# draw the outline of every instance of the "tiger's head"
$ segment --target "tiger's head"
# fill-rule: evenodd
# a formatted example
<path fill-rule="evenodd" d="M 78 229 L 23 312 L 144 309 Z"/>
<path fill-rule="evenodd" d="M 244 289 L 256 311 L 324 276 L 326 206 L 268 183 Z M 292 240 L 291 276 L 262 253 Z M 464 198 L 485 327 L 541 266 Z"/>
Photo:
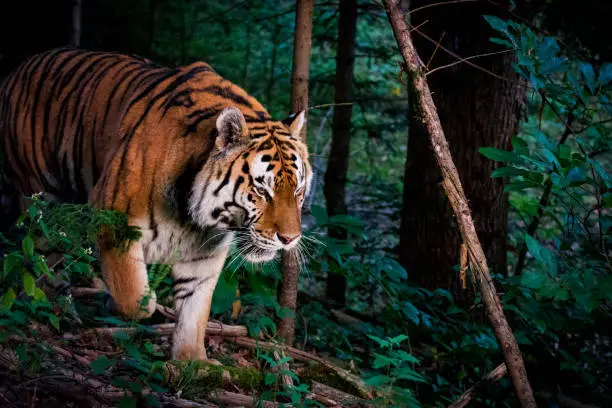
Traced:
<path fill-rule="evenodd" d="M 304 113 L 299 113 L 284 121 L 263 120 L 244 115 L 240 110 L 234 107 L 227 107 L 219 113 L 212 133 L 216 135 L 212 151 L 204 167 L 196 177 L 189 204 L 191 216 L 201 227 L 226 231 L 235 231 L 238 250 L 250 262 L 264 262 L 273 259 L 279 249 L 290 250 L 296 247 L 301 237 L 301 207 L 311 184 L 312 173 L 306 146 L 300 139 L 300 132 L 305 122 Z"/>

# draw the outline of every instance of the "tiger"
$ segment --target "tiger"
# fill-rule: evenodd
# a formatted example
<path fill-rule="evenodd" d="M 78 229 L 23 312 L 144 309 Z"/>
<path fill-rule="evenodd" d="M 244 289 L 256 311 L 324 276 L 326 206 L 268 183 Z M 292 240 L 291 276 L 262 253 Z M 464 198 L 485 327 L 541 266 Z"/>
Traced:
<path fill-rule="evenodd" d="M 151 316 L 156 308 L 157 300 L 148 283 L 146 264 L 165 263 L 172 266 L 173 298 L 177 319 L 172 338 L 171 357 L 177 360 L 206 360 L 205 330 L 209 317 L 213 293 L 232 244 L 247 261 L 255 263 L 270 261 L 281 251 L 296 251 L 301 237 L 301 206 L 310 188 L 312 176 L 307 147 L 300 136 L 306 120 L 304 110 L 281 120 L 274 120 L 260 102 L 238 86 L 220 76 L 210 65 L 200 62 L 170 68 L 134 55 L 61 47 L 32 56 L 6 77 L 0 88 L 0 137 L 4 154 L 4 172 L 20 198 L 41 192 L 47 200 L 74 203 L 87 203 L 96 208 L 126 213 L 130 225 L 140 229 L 140 238 L 122 249 L 102 239 L 97 242 L 102 277 L 117 314 L 139 319 Z"/>

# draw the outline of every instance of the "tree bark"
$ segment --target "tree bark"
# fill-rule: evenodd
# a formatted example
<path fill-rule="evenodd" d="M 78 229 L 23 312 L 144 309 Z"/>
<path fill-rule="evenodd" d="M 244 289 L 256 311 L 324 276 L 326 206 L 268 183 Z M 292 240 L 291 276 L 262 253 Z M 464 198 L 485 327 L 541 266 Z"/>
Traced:
<path fill-rule="evenodd" d="M 292 85 L 291 106 L 292 112 L 296 113 L 303 110 L 307 113 L 308 107 L 308 91 L 312 32 L 312 20 L 314 5 L 314 0 L 297 0 L 296 11 L 293 64 L 291 81 Z M 281 307 L 287 308 L 293 313 L 279 320 L 278 332 L 288 345 L 292 345 L 294 341 L 295 321 L 294 314 L 297 302 L 298 281 L 300 266 L 296 256 L 289 252 L 284 252 L 282 260 L 282 276 L 279 291 L 279 303 Z M 301 132 L 301 137 L 305 142 L 306 134 L 306 125 L 304 125 Z"/>
<path fill-rule="evenodd" d="M 81 0 L 72 0 L 72 5 L 71 9 L 72 13 L 71 23 L 70 44 L 71 45 L 76 47 L 80 46 L 81 39 L 81 35 L 82 27 L 81 29 L 82 17 L 82 7 Z"/>
<path fill-rule="evenodd" d="M 326 200 L 327 211 L 329 216 L 348 213 L 345 198 L 345 187 L 349 165 L 352 109 L 352 105 L 348 104 L 353 100 L 353 83 L 354 61 L 357 14 L 357 0 L 340 0 L 339 32 L 337 45 L 334 108 L 331 147 L 325 175 L 324 193 Z M 328 299 L 341 305 L 346 304 L 347 279 L 345 275 L 334 273 L 330 271 L 327 278 L 326 295 Z M 346 239 L 346 232 L 330 228 L 329 237 L 339 239 Z"/>
<path fill-rule="evenodd" d="M 433 153 L 442 175 L 442 185 L 455 214 L 463 242 L 466 244 L 472 273 L 471 277 L 473 282 L 480 290 L 483 300 L 502 352 L 519 401 L 524 408 L 537 407 L 518 344 L 506 319 L 490 275 L 485 254 L 479 240 L 465 193 L 437 112 L 426 78 L 426 67 L 420 59 L 412 42 L 411 35 L 402 12 L 394 0 L 383 0 L 386 10 L 408 72 L 414 85 L 423 123 L 428 133 Z"/>
<path fill-rule="evenodd" d="M 494 273 L 506 274 L 507 200 L 502 179 L 490 177 L 497 164 L 478 153 L 480 147 L 508 148 L 511 136 L 517 133 L 521 103 L 524 97 L 524 87 L 517 86 L 518 78 L 512 67 L 513 56 L 510 52 L 474 59 L 473 62 L 510 80 L 504 81 L 464 63 L 460 63 L 429 74 L 428 79 L 443 127 L 452 144 L 451 150 L 473 212 L 477 231 L 482 240 L 484 250 Z M 456 301 L 465 306 L 473 303 L 474 293 L 471 287 L 463 289 L 458 274 L 452 271 L 458 263 L 461 238 L 452 210 L 439 186 L 441 174 L 433 158 L 417 113 L 411 111 L 405 178 L 403 213 L 400 235 L 400 261 L 409 272 L 409 276 L 428 289 L 442 288 L 450 290 L 455 296 Z M 412 26 L 419 27 L 414 36 L 414 43 L 420 55 L 429 60 L 429 69 L 456 63 L 457 59 L 420 34 L 421 32 L 462 58 L 501 50 L 488 39 L 494 34 L 481 15 L 497 13 L 498 9 L 484 2 L 468 3 L 449 2 L 449 4 L 418 10 L 412 15 Z M 412 10 L 428 4 L 428 0 L 411 0 Z"/>

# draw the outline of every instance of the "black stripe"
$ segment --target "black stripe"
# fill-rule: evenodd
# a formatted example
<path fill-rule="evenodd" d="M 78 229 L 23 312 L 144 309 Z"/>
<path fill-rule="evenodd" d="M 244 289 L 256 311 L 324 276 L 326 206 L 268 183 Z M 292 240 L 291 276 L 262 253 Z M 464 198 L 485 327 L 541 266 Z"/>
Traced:
<path fill-rule="evenodd" d="M 182 278 L 173 279 L 172 284 L 174 286 L 182 284 L 185 284 L 193 282 L 197 280 L 197 277 L 186 277 Z"/>
<path fill-rule="evenodd" d="M 217 85 L 213 85 L 200 90 L 201 91 L 216 95 L 230 100 L 236 103 L 252 109 L 252 104 L 244 97 L 240 95 L 236 94 L 231 91 L 230 87 L 222 87 Z"/>
<path fill-rule="evenodd" d="M 220 185 L 215 189 L 214 193 L 215 197 L 223 187 L 228 184 L 235 161 L 232 161 L 228 170 L 226 173 L 224 178 Z"/>
<path fill-rule="evenodd" d="M 194 295 L 195 290 L 192 290 L 187 293 L 179 296 L 175 296 L 174 300 L 183 300 L 189 298 Z"/>

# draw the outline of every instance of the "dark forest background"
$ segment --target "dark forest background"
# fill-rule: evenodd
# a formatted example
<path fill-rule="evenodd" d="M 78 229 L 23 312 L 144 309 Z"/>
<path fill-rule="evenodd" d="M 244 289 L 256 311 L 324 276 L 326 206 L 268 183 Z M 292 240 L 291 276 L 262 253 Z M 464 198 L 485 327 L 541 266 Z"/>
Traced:
<path fill-rule="evenodd" d="M 541 407 L 612 406 L 612 342 L 610 328 L 612 289 L 610 140 L 612 75 L 612 2 L 606 0 L 492 1 L 444 1 L 406 0 L 415 45 L 429 72 L 427 78 L 507 317 L 524 354 L 528 374 Z M 441 179 L 386 13 L 378 1 L 355 0 L 314 2 L 307 139 L 315 172 L 314 193 L 307 201 L 304 218 L 308 257 L 300 276 L 295 346 L 324 356 L 358 376 L 379 393 L 379 406 L 447 406 L 504 360 L 479 298 L 461 261 L 462 242 L 452 210 L 440 185 Z M 264 103 L 274 117 L 283 118 L 291 111 L 291 82 L 296 2 L 285 0 L 205 1 L 201 0 L 4 1 L 0 6 L 0 79 L 31 54 L 69 44 L 74 35 L 73 7 L 80 5 L 79 43 L 82 48 L 138 54 L 170 66 L 203 60 Z M 282 271 L 277 263 L 260 268 L 229 263 L 215 293 L 214 317 L 224 322 L 247 326 L 252 337 L 264 333 L 274 338 L 277 319 L 284 314 L 275 294 Z M 97 306 L 77 306 L 80 323 L 65 308 L 34 306 L 29 297 L 6 298 L 10 285 L 3 280 L 3 328 L 20 329 L 41 319 L 65 331 L 100 324 L 94 317 Z M 77 261 L 60 267 L 76 286 L 90 287 L 95 276 L 96 259 L 78 252 L 88 249 L 78 238 L 78 226 L 67 212 L 48 219 L 77 231 L 63 251 Z M 517 407 L 508 378 L 482 384 L 470 406 Z M 276 374 L 257 396 L 274 401 L 284 392 L 304 406 L 314 403 L 303 389 L 282 390 L 282 377 L 269 361 L 249 354 L 253 366 Z M 130 401 L 143 401 L 142 389 L 158 384 L 153 376 L 137 378 L 114 357 L 100 360 L 102 353 L 93 359 L 99 382 L 119 373 L 140 386 Z M 119 348 L 148 374 L 163 356 L 154 354 L 152 342 L 118 339 Z M 21 365 L 40 368 L 32 347 L 18 352 Z M 216 353 L 229 355 L 223 363 L 239 365 L 238 351 L 216 345 Z M 157 269 L 160 298 L 169 297 L 169 277 Z M 1 376 L 14 382 L 32 381 L 31 376 L 7 371 Z M 293 376 L 308 378 L 304 366 L 291 366 Z M 123 324 L 106 315 L 104 324 Z M 35 211 L 25 220 L 36 226 Z M 231 312 L 239 299 L 243 310 Z M 38 201 L 36 211 L 48 208 Z M 11 394 L 4 385 L 0 393 Z"/>

